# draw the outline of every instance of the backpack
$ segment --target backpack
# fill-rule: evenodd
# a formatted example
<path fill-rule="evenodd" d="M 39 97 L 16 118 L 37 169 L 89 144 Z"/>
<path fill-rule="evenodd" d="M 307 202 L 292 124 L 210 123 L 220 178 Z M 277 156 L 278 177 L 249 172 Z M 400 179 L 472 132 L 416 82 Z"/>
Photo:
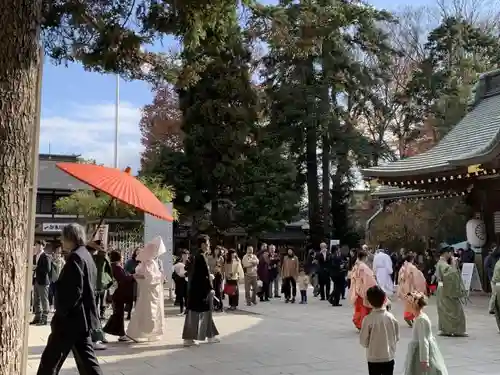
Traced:
<path fill-rule="evenodd" d="M 104 290 L 109 289 L 113 283 L 113 279 L 111 275 L 107 272 L 108 264 L 107 260 L 105 261 L 104 261 L 102 265 L 101 276 L 101 285 Z"/>
<path fill-rule="evenodd" d="M 55 265 L 53 261 L 52 257 L 48 257 L 48 262 L 50 271 L 49 272 L 49 278 L 50 283 L 52 283 L 56 282 L 58 278 L 61 271 L 61 269 L 58 269 Z"/>

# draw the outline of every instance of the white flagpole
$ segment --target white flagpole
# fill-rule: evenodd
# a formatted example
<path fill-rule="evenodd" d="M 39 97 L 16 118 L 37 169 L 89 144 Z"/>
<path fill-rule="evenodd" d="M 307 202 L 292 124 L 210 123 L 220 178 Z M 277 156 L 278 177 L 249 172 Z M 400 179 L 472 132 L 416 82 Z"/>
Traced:
<path fill-rule="evenodd" d="M 119 155 L 118 154 L 119 132 L 119 116 L 120 94 L 120 77 L 117 73 L 116 75 L 116 79 L 115 98 L 115 129 L 114 152 L 114 168 L 118 168 Z"/>

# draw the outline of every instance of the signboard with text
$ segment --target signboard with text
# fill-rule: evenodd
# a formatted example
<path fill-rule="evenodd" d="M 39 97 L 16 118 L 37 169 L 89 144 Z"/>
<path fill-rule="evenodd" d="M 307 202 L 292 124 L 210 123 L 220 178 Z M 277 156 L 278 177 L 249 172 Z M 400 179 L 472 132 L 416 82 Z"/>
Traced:
<path fill-rule="evenodd" d="M 67 225 L 67 223 L 42 223 L 42 231 L 48 233 L 59 233 L 62 231 L 63 227 Z"/>
<path fill-rule="evenodd" d="M 468 294 L 470 290 L 477 291 L 482 291 L 482 287 L 478 271 L 475 263 L 463 263 L 462 270 L 461 274 L 463 283 Z"/>
<path fill-rule="evenodd" d="M 332 248 L 332 246 L 339 246 L 340 244 L 340 240 L 336 239 L 330 239 L 329 250 L 333 249 Z"/>
<path fill-rule="evenodd" d="M 93 239 L 94 241 L 99 240 L 101 241 L 102 246 L 106 251 L 108 246 L 108 241 L 109 225 L 105 224 L 105 225 L 100 225 L 96 232 Z"/>

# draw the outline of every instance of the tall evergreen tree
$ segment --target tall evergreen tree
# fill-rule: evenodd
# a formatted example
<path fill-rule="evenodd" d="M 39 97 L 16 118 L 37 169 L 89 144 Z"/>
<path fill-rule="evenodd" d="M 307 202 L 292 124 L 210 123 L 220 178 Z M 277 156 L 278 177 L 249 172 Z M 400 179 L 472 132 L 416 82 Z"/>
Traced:
<path fill-rule="evenodd" d="M 379 78 L 381 64 L 385 63 L 391 51 L 377 23 L 390 21 L 390 15 L 357 2 L 308 0 L 299 2 L 281 1 L 277 6 L 258 9 L 260 18 L 256 25 L 257 33 L 263 37 L 271 48 L 264 60 L 263 76 L 266 80 L 266 90 L 270 103 L 268 111 L 270 126 L 278 136 L 279 141 L 287 144 L 296 163 L 300 183 L 306 183 L 309 209 L 309 221 L 312 244 L 316 246 L 330 235 L 330 174 L 333 166 L 346 163 L 353 148 L 334 148 L 348 142 L 352 146 L 362 144 L 361 142 L 350 142 L 357 134 L 351 126 L 346 126 L 343 98 L 350 97 L 360 100 L 370 100 L 370 86 Z M 322 200 L 320 203 L 318 149 L 322 148 Z M 359 54 L 372 57 L 372 65 L 366 64 L 363 59 L 356 58 Z M 271 22 L 261 22 L 262 16 Z M 348 173 L 339 179 L 350 178 Z"/>
<path fill-rule="evenodd" d="M 500 44 L 497 37 L 492 35 L 462 19 L 449 17 L 442 20 L 441 24 L 429 33 L 425 49 L 427 57 L 419 66 L 408 85 L 406 92 L 401 100 L 405 103 L 405 108 L 415 123 L 430 122 L 436 134 L 436 138 L 441 138 L 465 115 L 468 101 L 472 87 L 478 78 L 478 74 L 497 68 L 500 62 L 499 48 Z"/>
<path fill-rule="evenodd" d="M 244 173 L 245 159 L 257 120 L 257 96 L 251 84 L 249 71 L 250 53 L 243 43 L 240 29 L 237 22 L 236 7 L 228 6 L 220 18 L 220 23 L 205 31 L 206 37 L 199 45 L 193 48 L 186 45 L 182 53 L 184 68 L 179 80 L 179 101 L 182 114 L 182 130 L 184 134 L 184 160 L 192 175 L 193 188 L 204 191 L 202 206 L 208 202 L 215 203 L 213 209 L 217 210 L 217 202 L 221 199 L 232 199 Z M 192 71 L 193 66 L 204 67 L 197 72 L 198 77 L 192 85 L 184 86 L 184 80 Z"/>

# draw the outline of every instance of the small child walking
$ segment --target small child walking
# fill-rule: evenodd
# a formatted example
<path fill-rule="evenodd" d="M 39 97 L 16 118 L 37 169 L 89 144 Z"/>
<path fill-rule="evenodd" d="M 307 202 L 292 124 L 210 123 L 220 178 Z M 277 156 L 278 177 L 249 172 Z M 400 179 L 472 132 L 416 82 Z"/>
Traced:
<path fill-rule="evenodd" d="M 307 304 L 307 292 L 310 282 L 309 276 L 305 273 L 305 271 L 301 266 L 299 273 L 299 275 L 297 281 L 300 292 L 301 298 L 300 304 Z"/>
<path fill-rule="evenodd" d="M 366 353 L 368 365 L 368 371 L 369 375 L 393 375 L 395 362 L 394 361 L 397 343 L 399 340 L 399 323 L 392 313 L 388 312 L 385 307 L 387 301 L 387 297 L 384 291 L 378 286 L 373 286 L 367 290 L 366 297 L 368 302 L 373 308 L 371 312 L 363 320 L 360 332 L 360 344 L 366 349 Z"/>
<path fill-rule="evenodd" d="M 413 324 L 412 338 L 408 346 L 408 350 L 405 363 L 405 375 L 448 375 L 448 373 L 444 360 L 434 336 L 432 332 L 430 318 L 422 311 L 427 304 L 427 297 L 421 292 L 408 293 L 406 300 L 406 311 L 412 312 L 415 316 Z"/>

